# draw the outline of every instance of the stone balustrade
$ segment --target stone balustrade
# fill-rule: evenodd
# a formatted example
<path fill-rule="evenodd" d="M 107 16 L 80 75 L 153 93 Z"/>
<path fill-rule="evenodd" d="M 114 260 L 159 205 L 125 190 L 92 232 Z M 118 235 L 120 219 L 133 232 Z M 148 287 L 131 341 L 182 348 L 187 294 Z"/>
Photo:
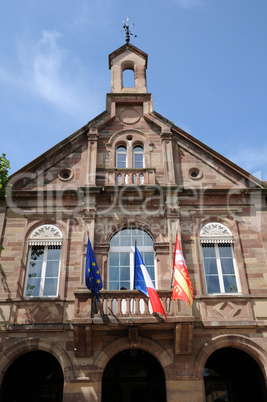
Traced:
<path fill-rule="evenodd" d="M 127 318 L 148 319 L 154 316 L 149 299 L 137 290 L 111 291 L 106 290 L 99 293 L 99 302 L 96 302 L 92 296 L 91 292 L 85 290 L 83 291 L 80 290 L 75 292 L 75 307 L 74 320 L 79 318 L 83 319 L 90 318 L 94 319 L 106 317 L 121 319 L 122 318 Z M 171 290 L 160 290 L 157 291 L 162 304 L 168 318 L 178 316 L 191 316 L 192 313 L 189 304 L 184 301 L 177 300 L 175 301 L 171 300 Z"/>
<path fill-rule="evenodd" d="M 105 185 L 155 185 L 155 169 L 151 168 L 135 169 L 137 168 L 126 168 L 122 169 L 114 168 L 107 168 L 106 171 Z"/>

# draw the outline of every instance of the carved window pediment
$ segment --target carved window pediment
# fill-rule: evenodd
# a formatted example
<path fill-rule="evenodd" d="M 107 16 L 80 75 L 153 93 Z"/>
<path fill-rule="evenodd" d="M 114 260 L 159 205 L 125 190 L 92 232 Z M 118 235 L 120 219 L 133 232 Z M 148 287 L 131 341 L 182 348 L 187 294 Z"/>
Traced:
<path fill-rule="evenodd" d="M 220 223 L 216 222 L 210 222 L 203 227 L 200 232 L 200 239 L 201 243 L 233 243 L 233 237 L 231 231 L 224 225 Z"/>
<path fill-rule="evenodd" d="M 40 245 L 44 246 L 57 245 L 61 245 L 62 243 L 63 236 L 61 230 L 57 227 L 53 225 L 49 224 L 45 225 L 40 226 L 33 231 L 30 237 L 29 241 L 29 245 Z"/>

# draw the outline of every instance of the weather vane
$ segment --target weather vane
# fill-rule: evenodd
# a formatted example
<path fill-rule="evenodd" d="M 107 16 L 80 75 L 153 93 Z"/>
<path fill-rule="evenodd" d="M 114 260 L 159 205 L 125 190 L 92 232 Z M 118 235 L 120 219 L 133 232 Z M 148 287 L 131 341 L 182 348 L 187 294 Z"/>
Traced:
<path fill-rule="evenodd" d="M 130 28 L 134 27 L 134 25 L 133 23 L 130 27 L 128 23 L 128 22 L 130 19 L 131 18 L 127 17 L 126 22 L 126 24 L 124 20 L 123 22 L 123 28 L 122 32 L 125 31 L 126 33 L 126 43 L 129 43 L 130 41 L 130 35 L 134 35 L 134 37 L 137 37 L 137 35 L 135 35 L 131 32 Z"/>

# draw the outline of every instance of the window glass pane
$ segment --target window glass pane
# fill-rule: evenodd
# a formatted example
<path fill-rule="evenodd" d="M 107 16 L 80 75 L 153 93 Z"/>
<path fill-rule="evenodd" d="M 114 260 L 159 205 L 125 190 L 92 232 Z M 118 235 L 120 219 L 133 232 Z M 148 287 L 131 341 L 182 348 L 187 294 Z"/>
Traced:
<path fill-rule="evenodd" d="M 126 160 L 126 155 L 122 154 L 118 154 L 117 157 L 118 162 L 125 162 Z"/>
<path fill-rule="evenodd" d="M 110 282 L 115 281 L 119 281 L 119 268 L 118 266 L 116 267 L 110 267 L 109 274 L 109 280 Z"/>
<path fill-rule="evenodd" d="M 46 277 L 58 277 L 59 269 L 59 262 L 57 261 L 49 261 L 47 262 L 46 271 Z"/>
<path fill-rule="evenodd" d="M 207 288 L 207 292 L 210 293 L 220 293 L 220 289 L 219 280 L 218 276 L 214 275 L 207 275 L 206 278 Z"/>
<path fill-rule="evenodd" d="M 123 169 L 126 168 L 126 162 L 117 162 L 117 168 Z"/>
<path fill-rule="evenodd" d="M 147 246 L 153 246 L 153 241 L 151 237 L 147 234 L 145 234 L 144 239 L 144 245 Z"/>
<path fill-rule="evenodd" d="M 218 244 L 219 253 L 221 258 L 224 257 L 232 257 L 232 253 L 231 246 L 230 244 Z"/>
<path fill-rule="evenodd" d="M 134 149 L 134 153 L 138 152 L 142 152 L 143 154 L 143 148 L 140 146 L 135 146 Z"/>
<path fill-rule="evenodd" d="M 224 275 L 223 278 L 224 282 L 225 292 L 228 293 L 236 292 L 238 291 L 237 286 L 236 279 L 234 275 Z"/>
<path fill-rule="evenodd" d="M 129 259 L 129 253 L 127 252 L 121 252 L 120 255 L 120 265 L 123 266 L 129 266 L 130 262 Z"/>
<path fill-rule="evenodd" d="M 109 289 L 112 290 L 119 290 L 119 283 L 117 282 L 110 282 L 109 285 Z"/>
<path fill-rule="evenodd" d="M 57 285 L 58 279 L 56 278 L 48 278 L 45 280 L 43 296 L 56 296 L 57 294 Z"/>
<path fill-rule="evenodd" d="M 130 246 L 131 244 L 131 238 L 130 236 L 128 237 L 122 237 L 121 240 L 121 246 Z"/>
<path fill-rule="evenodd" d="M 214 258 L 210 258 L 208 259 L 204 259 L 204 261 L 205 271 L 206 275 L 213 274 L 217 274 L 217 266 L 216 259 Z"/>
<path fill-rule="evenodd" d="M 135 161 L 138 162 L 142 162 L 143 160 L 143 154 L 135 154 Z"/>
<path fill-rule="evenodd" d="M 55 260 L 59 261 L 60 260 L 60 256 L 61 250 L 60 246 L 50 246 L 48 247 L 47 260 Z"/>
<path fill-rule="evenodd" d="M 117 148 L 117 152 L 120 153 L 126 153 L 126 147 L 122 146 L 120 146 Z"/>
<path fill-rule="evenodd" d="M 119 233 L 115 234 L 112 238 L 110 242 L 110 246 L 118 246 L 119 244 L 119 236 L 118 234 Z"/>
<path fill-rule="evenodd" d="M 39 296 L 40 286 L 40 278 L 34 278 L 30 277 L 32 278 L 28 278 L 28 280 L 26 288 L 26 296 Z"/>
<path fill-rule="evenodd" d="M 122 267 L 121 269 L 120 276 L 120 280 L 123 281 L 130 281 L 130 271 L 129 267 Z"/>
<path fill-rule="evenodd" d="M 30 263 L 29 270 L 29 274 L 28 272 L 29 277 L 40 277 L 41 275 L 43 263 L 42 261 L 31 261 Z"/>
<path fill-rule="evenodd" d="M 118 288 L 121 290 L 126 290 L 124 289 L 129 290 L 130 290 L 130 281 L 124 281 L 120 283 L 120 287 Z"/>
<path fill-rule="evenodd" d="M 235 274 L 233 262 L 232 258 L 223 258 L 222 260 L 221 258 L 222 273 L 225 274 Z"/>
<path fill-rule="evenodd" d="M 144 152 L 142 147 L 140 146 L 136 146 L 134 149 L 134 168 L 143 168 L 144 164 Z"/>
<path fill-rule="evenodd" d="M 142 253 L 141 254 L 141 255 L 146 266 L 147 264 L 147 266 L 152 265 L 150 266 L 154 265 L 154 253 L 150 252 L 144 252 Z"/>
<path fill-rule="evenodd" d="M 119 253 L 115 252 L 111 252 L 113 253 L 110 253 L 109 264 L 111 266 L 118 266 L 119 264 Z"/>
<path fill-rule="evenodd" d="M 209 244 L 208 248 L 204 243 L 202 246 L 202 249 L 204 258 L 209 257 L 215 257 L 215 251 L 214 244 Z"/>

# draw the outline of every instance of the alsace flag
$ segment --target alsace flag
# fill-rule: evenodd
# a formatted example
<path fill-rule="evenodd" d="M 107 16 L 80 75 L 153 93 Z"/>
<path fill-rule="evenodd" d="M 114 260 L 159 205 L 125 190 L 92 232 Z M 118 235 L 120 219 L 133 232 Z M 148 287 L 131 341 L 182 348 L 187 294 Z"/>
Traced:
<path fill-rule="evenodd" d="M 138 250 L 135 245 L 135 252 L 134 275 L 134 287 L 146 295 L 150 300 L 153 311 L 164 315 L 167 322 L 167 317 L 161 302 L 150 277 L 146 267 Z"/>
<path fill-rule="evenodd" d="M 176 240 L 175 247 L 173 265 L 173 273 L 172 271 L 173 279 L 173 286 L 172 299 L 179 299 L 184 300 L 189 302 L 191 307 L 193 303 L 193 289 L 192 284 L 187 268 L 183 255 L 182 251 L 179 244 L 178 238 L 176 235 Z"/>
<path fill-rule="evenodd" d="M 85 276 L 85 280 L 87 288 L 92 291 L 92 292 L 96 297 L 97 301 L 99 301 L 98 295 L 98 291 L 103 287 L 101 276 L 96 261 L 89 238 L 88 236 L 88 241 L 86 257 Z"/>

